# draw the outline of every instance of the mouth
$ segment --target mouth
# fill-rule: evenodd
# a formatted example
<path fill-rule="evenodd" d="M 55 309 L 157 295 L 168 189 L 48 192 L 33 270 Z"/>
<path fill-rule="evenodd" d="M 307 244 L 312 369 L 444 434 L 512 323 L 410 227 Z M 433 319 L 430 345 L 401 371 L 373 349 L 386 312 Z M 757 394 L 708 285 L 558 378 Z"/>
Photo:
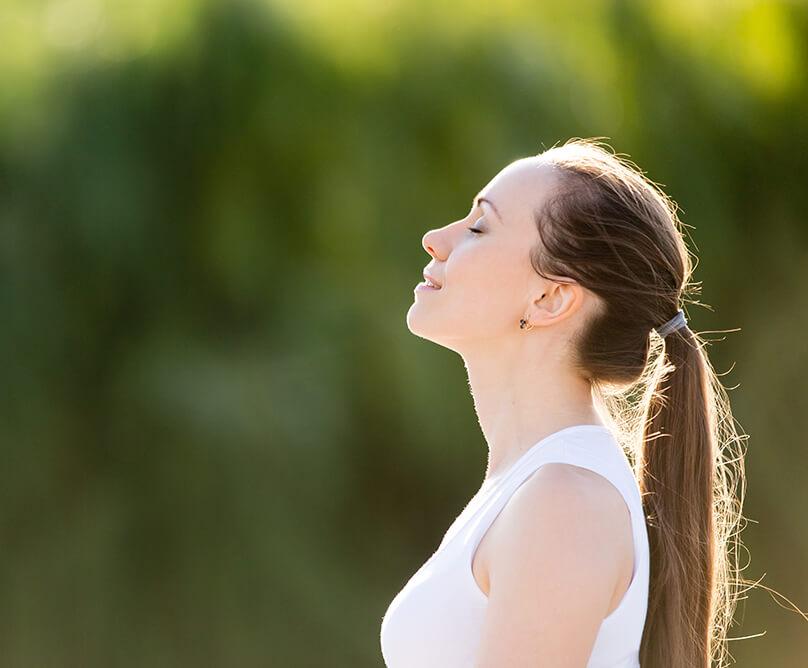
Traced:
<path fill-rule="evenodd" d="M 429 274 L 424 270 L 423 275 L 424 279 L 423 284 L 433 289 L 440 289 L 441 285 Z"/>
<path fill-rule="evenodd" d="M 426 280 L 419 283 L 415 286 L 415 291 L 438 291 L 442 288 L 433 284 L 428 280 Z"/>

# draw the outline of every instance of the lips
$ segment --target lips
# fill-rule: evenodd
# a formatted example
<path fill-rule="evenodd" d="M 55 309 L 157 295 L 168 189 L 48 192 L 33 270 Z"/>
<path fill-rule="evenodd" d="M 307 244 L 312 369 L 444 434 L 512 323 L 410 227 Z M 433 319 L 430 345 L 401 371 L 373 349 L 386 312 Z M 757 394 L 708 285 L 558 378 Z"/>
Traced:
<path fill-rule="evenodd" d="M 424 279 L 431 283 L 438 289 L 442 287 L 440 282 L 439 282 L 431 275 L 425 271 L 423 273 Z"/>

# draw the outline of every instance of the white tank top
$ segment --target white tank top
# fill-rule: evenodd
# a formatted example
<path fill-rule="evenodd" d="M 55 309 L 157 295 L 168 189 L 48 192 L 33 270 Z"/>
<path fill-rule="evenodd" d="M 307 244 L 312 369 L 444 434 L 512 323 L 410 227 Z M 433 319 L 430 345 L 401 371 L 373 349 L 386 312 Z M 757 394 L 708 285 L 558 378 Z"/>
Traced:
<path fill-rule="evenodd" d="M 543 464 L 551 462 L 568 463 L 594 471 L 607 479 L 621 492 L 630 512 L 633 531 L 634 562 L 631 582 L 617 608 L 602 621 L 586 668 L 639 668 L 639 649 L 646 617 L 649 581 L 649 545 L 639 488 L 623 449 L 608 428 L 600 425 L 575 425 L 553 433 L 532 446 L 498 478 L 484 483 L 447 530 L 438 548 L 410 579 L 392 601 L 383 616 L 380 632 L 381 651 L 387 668 L 473 668 L 488 598 L 479 588 L 472 572 L 473 555 L 487 530 L 521 484 Z"/>

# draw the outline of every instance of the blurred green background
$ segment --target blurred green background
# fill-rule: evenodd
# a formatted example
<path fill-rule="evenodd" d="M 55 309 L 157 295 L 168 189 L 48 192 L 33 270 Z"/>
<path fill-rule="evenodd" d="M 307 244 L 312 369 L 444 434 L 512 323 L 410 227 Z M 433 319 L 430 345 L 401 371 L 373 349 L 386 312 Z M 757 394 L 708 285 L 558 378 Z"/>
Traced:
<path fill-rule="evenodd" d="M 420 245 L 423 233 L 466 215 L 473 195 L 504 165 L 575 136 L 600 136 L 637 163 L 681 205 L 707 308 L 687 307 L 694 330 L 737 330 L 709 348 L 748 440 L 745 578 L 757 579 L 808 609 L 807 411 L 808 233 L 806 214 L 808 127 L 808 11 L 802 2 L 600 1 L 563 3 L 394 0 L 225 1 L 1 0 L 0 21 L 0 295 L 3 408 L 0 426 L 0 663 L 5 667 L 78 666 L 382 666 L 378 631 L 387 604 L 430 553 L 485 474 L 486 454 L 459 357 L 408 333 L 404 318 L 428 257 Z M 760 588 L 739 604 L 733 636 L 765 635 L 729 644 L 739 666 L 808 666 L 808 623 Z"/>

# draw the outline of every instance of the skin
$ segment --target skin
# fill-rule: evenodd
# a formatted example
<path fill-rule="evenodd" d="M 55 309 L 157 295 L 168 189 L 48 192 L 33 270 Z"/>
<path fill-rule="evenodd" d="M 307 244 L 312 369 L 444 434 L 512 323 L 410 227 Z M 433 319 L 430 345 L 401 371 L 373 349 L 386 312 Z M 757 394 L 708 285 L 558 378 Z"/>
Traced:
<path fill-rule="evenodd" d="M 410 332 L 459 353 L 465 364 L 477 416 L 488 447 L 488 463 L 482 487 L 492 484 L 531 446 L 554 431 L 577 424 L 605 424 L 595 407 L 589 382 L 576 374 L 570 363 L 570 339 L 598 306 L 597 296 L 565 276 L 540 277 L 529 263 L 529 252 L 539 241 L 534 214 L 558 186 L 558 169 L 539 155 L 514 161 L 497 174 L 478 194 L 491 201 L 475 205 L 463 219 L 426 232 L 421 243 L 432 259 L 426 269 L 442 287 L 434 291 L 418 291 L 406 317 Z M 519 487 L 481 541 L 473 560 L 473 574 L 488 601 L 484 629 L 475 667 L 518 666 L 586 667 L 601 621 L 618 605 L 630 581 L 633 559 L 630 515 L 621 495 L 604 477 L 579 467 L 557 463 L 542 466 Z M 534 326 L 530 331 L 519 329 L 520 317 Z"/>

